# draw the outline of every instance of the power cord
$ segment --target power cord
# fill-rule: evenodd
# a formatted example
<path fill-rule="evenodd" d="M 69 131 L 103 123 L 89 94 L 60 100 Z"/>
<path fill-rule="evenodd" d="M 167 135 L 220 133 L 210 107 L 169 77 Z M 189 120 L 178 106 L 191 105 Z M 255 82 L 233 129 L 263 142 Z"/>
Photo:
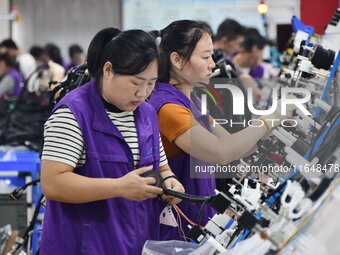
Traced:
<path fill-rule="evenodd" d="M 25 191 L 27 187 L 35 185 L 39 182 L 40 182 L 40 179 L 36 179 L 36 180 L 26 183 L 25 185 L 17 189 L 16 189 L 12 192 L 11 192 L 9 196 L 11 200 L 16 200 L 21 198 Z"/>
<path fill-rule="evenodd" d="M 164 193 L 171 196 L 194 203 L 199 204 L 204 204 L 205 202 L 210 200 L 214 198 L 215 196 L 210 197 L 208 196 L 200 196 L 192 195 L 181 192 L 176 191 L 169 189 L 163 189 Z"/>

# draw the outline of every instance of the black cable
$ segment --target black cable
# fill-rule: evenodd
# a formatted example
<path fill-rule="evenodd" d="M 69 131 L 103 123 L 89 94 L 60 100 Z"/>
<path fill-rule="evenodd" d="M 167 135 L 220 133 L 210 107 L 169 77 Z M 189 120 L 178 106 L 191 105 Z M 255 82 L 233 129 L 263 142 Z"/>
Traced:
<path fill-rule="evenodd" d="M 176 191 L 169 189 L 163 189 L 165 194 L 168 195 L 182 199 L 193 203 L 200 204 L 201 204 L 200 210 L 199 211 L 197 223 L 199 227 L 201 225 L 201 221 L 203 214 L 204 209 L 207 204 L 211 203 L 211 201 L 217 196 L 197 196 L 184 193 Z"/>
<path fill-rule="evenodd" d="M 232 243 L 235 238 L 236 237 L 241 233 L 242 229 L 241 227 L 238 227 L 230 238 L 230 239 L 227 245 L 226 246 L 227 249 L 231 243 Z"/>
<path fill-rule="evenodd" d="M 28 186 L 35 185 L 39 182 L 40 182 L 40 179 L 35 179 L 37 180 L 34 180 L 25 184 L 25 185 L 20 188 L 20 189 L 25 190 Z"/>
<path fill-rule="evenodd" d="M 317 201 L 321 196 L 327 189 L 331 183 L 333 179 L 333 178 L 325 179 L 323 179 L 317 188 L 309 197 L 313 202 Z"/>
<path fill-rule="evenodd" d="M 210 196 L 197 196 L 184 193 L 176 191 L 169 189 L 164 189 L 164 193 L 171 196 L 185 200 L 198 204 L 202 204 L 206 201 L 211 199 L 216 196 L 208 197 Z"/>
<path fill-rule="evenodd" d="M 209 200 L 205 200 L 202 204 L 200 208 L 198 218 L 197 223 L 200 227 L 201 224 L 201 221 L 203 214 L 204 209 L 207 204 L 208 204 Z"/>
<path fill-rule="evenodd" d="M 18 245 L 14 251 L 13 254 L 14 254 L 24 247 L 26 247 L 29 239 L 29 234 L 34 228 L 34 226 L 36 222 L 40 211 L 41 205 L 41 203 L 44 197 L 44 195 L 42 194 L 39 199 L 33 214 L 32 219 L 29 225 L 26 229 L 23 235 L 23 240 L 22 244 Z"/>
<path fill-rule="evenodd" d="M 11 200 L 16 200 L 20 198 L 21 197 L 28 186 L 35 185 L 39 182 L 40 182 L 40 179 L 36 179 L 36 180 L 26 183 L 25 185 L 11 192 L 9 196 Z"/>
<path fill-rule="evenodd" d="M 29 226 L 28 227 L 25 232 L 23 236 L 24 239 L 29 237 L 28 236 L 28 235 L 31 230 L 33 230 L 34 225 L 37 219 L 40 209 L 42 200 L 43 200 L 44 196 L 43 194 L 42 194 L 39 199 L 33 214 L 32 219 Z"/>

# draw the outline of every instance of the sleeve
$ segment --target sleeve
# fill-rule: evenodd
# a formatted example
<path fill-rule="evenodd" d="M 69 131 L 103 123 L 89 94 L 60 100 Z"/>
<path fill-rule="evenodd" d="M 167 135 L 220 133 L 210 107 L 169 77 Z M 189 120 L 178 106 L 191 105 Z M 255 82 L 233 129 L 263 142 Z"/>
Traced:
<path fill-rule="evenodd" d="M 161 138 L 161 136 L 159 136 L 159 140 L 160 146 L 159 145 L 160 151 L 160 166 L 162 166 L 168 164 L 167 158 L 164 150 L 163 144 Z"/>
<path fill-rule="evenodd" d="M 45 124 L 44 129 L 44 144 L 42 154 L 42 159 L 55 161 L 67 164 L 75 168 L 78 165 L 86 164 L 85 163 L 84 142 L 82 133 L 78 123 L 77 122 L 75 117 L 69 108 L 64 107 L 56 110 L 50 117 Z"/>
<path fill-rule="evenodd" d="M 160 133 L 171 142 L 172 142 L 178 137 L 188 130 L 192 127 L 199 124 L 195 119 L 192 114 L 190 110 L 182 106 L 175 104 L 169 103 L 162 106 L 158 112 L 159 125 L 160 129 Z"/>
<path fill-rule="evenodd" d="M 12 94 L 15 89 L 15 80 L 9 75 L 7 75 L 1 80 L 0 85 L 0 97 L 1 97 L 7 94 Z"/>

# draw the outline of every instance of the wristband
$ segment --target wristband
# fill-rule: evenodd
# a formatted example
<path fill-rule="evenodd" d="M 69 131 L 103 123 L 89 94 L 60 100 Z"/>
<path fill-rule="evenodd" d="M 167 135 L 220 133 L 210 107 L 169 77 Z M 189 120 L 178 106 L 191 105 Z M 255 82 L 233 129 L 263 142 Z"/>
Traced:
<path fill-rule="evenodd" d="M 168 179 L 173 178 L 177 180 L 178 182 L 178 178 L 174 175 L 169 176 L 165 177 L 162 181 L 163 183 Z"/>

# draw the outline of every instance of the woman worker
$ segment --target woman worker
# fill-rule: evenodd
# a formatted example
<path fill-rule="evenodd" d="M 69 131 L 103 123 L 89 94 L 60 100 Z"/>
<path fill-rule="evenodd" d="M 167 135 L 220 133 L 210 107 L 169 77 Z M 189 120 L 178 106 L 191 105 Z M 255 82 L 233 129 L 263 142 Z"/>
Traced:
<path fill-rule="evenodd" d="M 19 95 L 22 87 L 21 86 L 22 80 L 19 72 L 15 67 L 15 61 L 10 55 L 6 54 L 0 54 L 0 101 L 4 98 L 8 98 L 20 96 Z"/>
<path fill-rule="evenodd" d="M 202 173 L 192 178 L 190 172 L 191 166 L 199 165 L 216 164 L 224 165 L 234 160 L 240 159 L 255 147 L 258 140 L 265 136 L 272 129 L 268 121 L 262 117 L 264 125 L 255 128 L 249 127 L 234 134 L 229 133 L 219 125 L 213 125 L 213 119 L 209 116 L 201 114 L 201 106 L 198 98 L 191 94 L 194 84 L 201 83 L 207 84 L 215 64 L 212 58 L 213 50 L 213 43 L 210 35 L 200 23 L 192 20 L 180 20 L 172 23 L 162 30 L 152 32 L 162 38 L 159 47 L 160 61 L 158 81 L 149 102 L 153 105 L 158 115 L 160 131 L 169 164 L 185 188 L 187 193 L 195 195 L 208 196 L 214 195 L 215 183 L 215 174 L 206 175 Z M 197 221 L 201 206 L 184 201 L 178 207 L 193 221 Z M 177 228 L 161 224 L 161 235 L 163 239 L 181 239 Z M 207 223 L 208 217 L 212 217 L 216 211 L 205 205 L 201 220 L 202 226 Z M 269 119 L 282 119 L 278 111 L 267 117 Z"/>
<path fill-rule="evenodd" d="M 157 49 L 154 38 L 141 30 L 120 31 L 114 28 L 108 28 L 99 32 L 93 39 L 88 50 L 88 70 L 93 79 L 88 83 L 70 92 L 56 105 L 51 116 L 45 125 L 44 146 L 42 156 L 41 180 L 43 192 L 47 199 L 41 243 L 41 254 L 92 254 L 116 254 L 123 255 L 140 254 L 146 239 L 159 239 L 159 209 L 154 198 L 162 193 L 162 188 L 154 186 L 155 178 L 141 176 L 150 170 L 159 171 L 163 178 L 173 175 L 167 163 L 160 138 L 156 114 L 152 106 L 144 102 L 154 88 L 158 75 Z M 164 187 L 183 192 L 183 186 L 174 178 L 168 178 L 164 183 Z M 167 202 L 174 204 L 180 201 L 167 196 Z"/>

